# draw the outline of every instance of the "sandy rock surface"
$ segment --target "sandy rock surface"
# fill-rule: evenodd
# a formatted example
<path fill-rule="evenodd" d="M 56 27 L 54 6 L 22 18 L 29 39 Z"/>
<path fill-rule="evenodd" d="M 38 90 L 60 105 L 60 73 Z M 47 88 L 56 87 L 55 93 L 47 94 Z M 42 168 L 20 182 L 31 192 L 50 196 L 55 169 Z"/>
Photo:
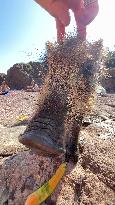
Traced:
<path fill-rule="evenodd" d="M 26 149 L 20 142 L 19 144 L 18 137 L 19 135 L 23 133 L 26 127 L 27 126 L 21 126 L 9 127 L 5 127 L 2 125 L 0 125 L 0 156 L 6 156 L 11 155 L 18 152 L 18 151 L 22 151 Z"/>
<path fill-rule="evenodd" d="M 38 94 L 36 91 L 35 93 L 22 91 L 11 91 L 11 93 L 7 96 L 8 95 L 4 96 L 0 95 L 0 124 L 9 127 L 7 126 L 11 126 L 15 124 L 17 120 L 20 115 L 28 115 L 30 117 L 32 116 L 35 109 L 35 106 L 38 98 Z"/>
<path fill-rule="evenodd" d="M 114 194 L 115 182 L 114 178 L 115 162 L 115 156 L 113 156 L 111 149 L 114 149 L 115 152 L 115 140 L 103 142 L 94 138 L 89 138 L 89 132 L 85 132 L 81 134 L 84 138 L 83 152 L 79 159 L 79 163 L 74 167 L 70 162 L 68 165 L 67 171 L 63 179 L 58 187 L 50 199 L 46 201 L 47 205 L 51 204 L 66 205 L 64 204 L 76 205 L 83 204 L 81 205 L 90 204 L 98 205 L 101 201 L 105 200 L 107 204 L 114 204 L 115 202 Z M 0 204 L 2 205 L 6 201 L 10 205 L 23 205 L 28 195 L 41 186 L 44 182 L 48 181 L 55 172 L 61 162 L 61 159 L 54 160 L 50 158 L 41 157 L 37 155 L 30 151 L 24 151 L 10 157 L 3 161 L 1 166 L 0 185 Z M 106 152 L 104 155 L 104 151 Z"/>
<path fill-rule="evenodd" d="M 70 163 L 68 165 L 67 171 L 61 182 L 53 194 L 44 204 L 47 205 L 115 205 L 115 95 L 107 95 L 107 97 L 99 97 L 96 106 L 95 111 L 92 115 L 88 117 L 80 134 L 80 142 L 81 152 L 78 164 L 75 166 Z M 20 114 L 25 114 L 31 117 L 37 101 L 36 93 L 28 93 L 23 91 L 21 92 L 16 92 L 14 96 L 0 96 L 0 107 L 1 105 L 0 114 L 0 159 L 0 205 L 23 205 L 28 195 L 41 186 L 44 182 L 48 181 L 55 172 L 61 162 L 61 159 L 55 159 L 43 157 L 37 155 L 31 151 L 26 150 L 18 141 L 18 135 L 22 133 L 26 127 L 26 125 L 14 126 L 16 122 L 17 118 Z M 6 156 L 11 155 L 13 156 L 6 157 Z"/>

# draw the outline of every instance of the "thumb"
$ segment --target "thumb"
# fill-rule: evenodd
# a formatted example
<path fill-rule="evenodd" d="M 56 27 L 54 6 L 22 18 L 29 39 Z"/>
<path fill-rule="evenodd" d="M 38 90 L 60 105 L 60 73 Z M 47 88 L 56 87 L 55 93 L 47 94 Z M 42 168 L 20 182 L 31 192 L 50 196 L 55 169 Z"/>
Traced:
<path fill-rule="evenodd" d="M 60 20 L 61 23 L 65 26 L 69 25 L 70 21 L 69 8 L 68 10 L 67 1 L 65 0 L 34 0 L 40 5 L 51 14 L 51 15 Z"/>
<path fill-rule="evenodd" d="M 55 17 L 59 19 L 61 23 L 65 26 L 68 26 L 70 22 L 70 17 L 69 10 L 67 6 L 67 4 L 62 1 L 54 1 L 52 4 L 52 9 L 54 12 Z"/>

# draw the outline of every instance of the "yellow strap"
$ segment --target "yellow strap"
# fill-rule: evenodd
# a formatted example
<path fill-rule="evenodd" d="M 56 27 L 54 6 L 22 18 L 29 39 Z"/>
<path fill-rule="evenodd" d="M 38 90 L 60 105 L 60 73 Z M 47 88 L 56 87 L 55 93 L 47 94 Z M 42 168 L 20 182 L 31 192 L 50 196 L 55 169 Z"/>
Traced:
<path fill-rule="evenodd" d="M 64 175 L 67 167 L 67 163 L 62 163 L 57 170 L 54 176 L 47 182 L 41 187 L 37 190 L 28 196 L 27 201 L 26 199 L 25 205 L 40 205 L 42 203 L 52 194 L 59 183 L 61 179 Z"/>

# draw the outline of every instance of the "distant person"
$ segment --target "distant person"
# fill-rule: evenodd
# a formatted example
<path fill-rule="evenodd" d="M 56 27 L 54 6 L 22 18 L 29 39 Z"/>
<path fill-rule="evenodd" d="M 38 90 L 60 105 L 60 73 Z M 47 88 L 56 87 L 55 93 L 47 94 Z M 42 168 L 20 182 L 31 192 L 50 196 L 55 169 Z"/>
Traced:
<path fill-rule="evenodd" d="M 35 85 L 35 81 L 33 80 L 32 79 L 31 84 L 30 86 L 34 87 Z"/>
<path fill-rule="evenodd" d="M 39 91 L 39 87 L 37 83 L 35 83 L 33 90 L 34 92 L 38 92 Z"/>
<path fill-rule="evenodd" d="M 70 16 L 69 9 L 71 9 L 73 11 L 76 23 L 77 29 L 78 34 L 82 40 L 86 40 L 86 27 L 94 20 L 98 13 L 99 9 L 98 0 L 35 0 L 35 1 L 51 14 L 56 19 L 57 35 L 57 39 L 58 41 L 63 40 L 65 33 L 65 27 L 69 25 L 70 23 Z"/>
<path fill-rule="evenodd" d="M 10 91 L 10 88 L 7 84 L 5 80 L 4 80 L 1 85 L 0 88 L 0 95 L 4 95 L 9 93 L 8 92 Z"/>
<path fill-rule="evenodd" d="M 34 82 L 36 81 L 32 80 L 30 85 L 28 86 L 27 87 L 26 91 L 31 92 L 35 92 L 39 91 L 39 86 Z"/>

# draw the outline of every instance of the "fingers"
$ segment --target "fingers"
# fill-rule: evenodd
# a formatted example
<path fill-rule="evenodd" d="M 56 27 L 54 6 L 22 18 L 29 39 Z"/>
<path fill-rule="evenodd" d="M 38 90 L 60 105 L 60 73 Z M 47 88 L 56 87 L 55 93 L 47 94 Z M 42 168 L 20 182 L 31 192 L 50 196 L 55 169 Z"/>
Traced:
<path fill-rule="evenodd" d="M 92 22 L 94 20 L 98 13 L 99 9 L 98 3 L 96 2 L 90 4 L 86 7 L 82 8 L 78 10 L 73 10 L 76 22 L 78 33 L 83 40 L 87 39 L 86 38 L 86 26 Z"/>
<path fill-rule="evenodd" d="M 69 8 L 73 10 L 79 10 L 79 8 L 84 8 L 84 0 L 67 0 Z"/>
<path fill-rule="evenodd" d="M 57 39 L 58 43 L 59 41 L 63 41 L 65 33 L 65 27 L 69 25 L 70 21 L 69 7 L 68 9 L 67 4 L 67 2 L 60 0 L 62 1 L 57 0 L 59 1 L 54 1 L 54 3 L 52 5 L 53 11 L 55 11 L 56 21 L 57 35 Z"/>
<path fill-rule="evenodd" d="M 50 8 L 53 1 L 54 0 L 33 0 L 36 2 L 42 7 L 49 12 L 50 12 Z"/>
<path fill-rule="evenodd" d="M 78 22 L 77 23 L 77 29 L 78 35 L 80 38 L 80 39 L 84 41 L 85 39 L 86 41 L 86 33 L 87 35 L 86 30 L 86 26 L 83 25 Z"/>
<path fill-rule="evenodd" d="M 70 21 L 70 18 L 68 5 L 66 0 L 35 0 L 36 2 L 46 10 L 53 16 L 56 18 L 58 18 L 64 26 L 65 26 L 69 25 Z"/>
<path fill-rule="evenodd" d="M 76 23 L 78 36 L 80 37 L 80 39 L 84 41 L 85 39 L 86 41 L 86 25 L 84 25 L 84 24 L 82 21 L 81 22 L 79 17 L 83 15 L 84 9 L 83 8 L 78 11 L 74 10 L 73 13 L 74 11 L 74 15 Z"/>
<path fill-rule="evenodd" d="M 87 7 L 83 8 L 78 11 L 74 11 L 74 13 L 76 21 L 85 26 L 89 24 L 94 20 L 97 15 L 99 10 L 99 6 L 98 6 L 97 2 L 95 3 L 89 4 Z"/>
<path fill-rule="evenodd" d="M 54 13 L 54 17 L 55 15 L 56 19 L 59 19 L 60 21 L 64 26 L 68 26 L 70 22 L 70 18 L 69 9 L 66 1 L 55 0 L 52 4 L 52 10 Z"/>
<path fill-rule="evenodd" d="M 64 23 L 63 25 L 59 19 L 56 19 L 56 23 L 57 35 L 57 41 L 60 42 L 58 41 L 63 41 L 63 40 L 65 33 L 65 28 Z"/>

